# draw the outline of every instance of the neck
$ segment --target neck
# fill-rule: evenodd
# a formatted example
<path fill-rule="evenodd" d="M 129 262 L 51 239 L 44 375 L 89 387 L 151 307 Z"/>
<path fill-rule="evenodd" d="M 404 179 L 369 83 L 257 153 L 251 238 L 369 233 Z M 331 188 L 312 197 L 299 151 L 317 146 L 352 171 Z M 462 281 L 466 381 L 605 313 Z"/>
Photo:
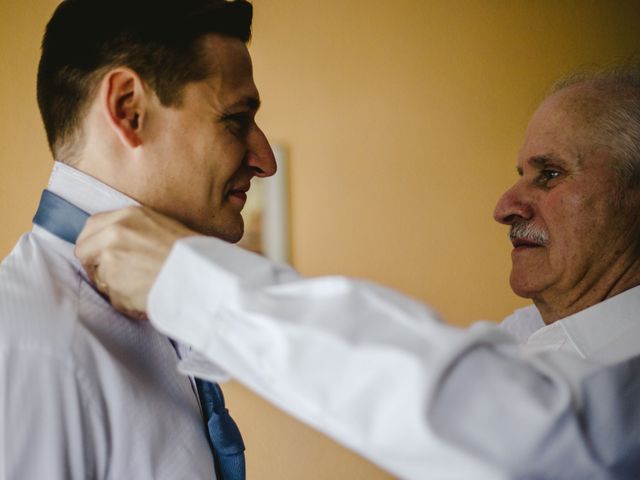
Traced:
<path fill-rule="evenodd" d="M 538 309 L 544 321 L 548 325 L 586 309 L 609 298 L 613 297 L 630 289 L 640 285 L 640 256 L 636 256 L 633 261 L 620 266 L 616 269 L 612 269 L 592 282 L 584 282 L 569 292 L 545 292 L 533 298 L 534 303 Z"/>
<path fill-rule="evenodd" d="M 124 152 L 120 152 L 122 156 L 118 157 L 114 155 L 96 155 L 90 156 L 86 154 L 80 157 L 76 163 L 71 166 L 77 170 L 97 180 L 119 192 L 139 202 L 139 192 L 135 189 L 137 180 L 141 177 L 140 173 L 132 170 L 132 161 L 127 161 Z"/>

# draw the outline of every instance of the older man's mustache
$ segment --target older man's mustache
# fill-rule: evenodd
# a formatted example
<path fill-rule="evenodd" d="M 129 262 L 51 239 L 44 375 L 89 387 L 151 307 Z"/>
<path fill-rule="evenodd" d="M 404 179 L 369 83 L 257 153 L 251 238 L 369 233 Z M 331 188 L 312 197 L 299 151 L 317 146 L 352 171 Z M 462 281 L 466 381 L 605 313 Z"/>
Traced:
<path fill-rule="evenodd" d="M 524 241 L 533 243 L 538 245 L 545 246 L 549 243 L 549 236 L 546 231 L 530 222 L 522 220 L 512 224 L 509 234 L 509 238 L 513 244 L 514 241 Z"/>

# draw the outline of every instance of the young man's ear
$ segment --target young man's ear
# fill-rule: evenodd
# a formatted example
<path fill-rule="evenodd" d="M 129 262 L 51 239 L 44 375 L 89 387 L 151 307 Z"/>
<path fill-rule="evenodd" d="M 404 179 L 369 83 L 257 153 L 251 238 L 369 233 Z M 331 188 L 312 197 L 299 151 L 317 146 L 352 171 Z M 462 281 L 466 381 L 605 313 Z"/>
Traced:
<path fill-rule="evenodd" d="M 122 142 L 131 148 L 135 148 L 142 144 L 141 131 L 145 115 L 146 102 L 145 91 L 142 80 L 137 73 L 130 69 L 123 67 L 110 71 L 103 80 L 101 93 L 104 110 L 108 116 L 107 120 Z"/>

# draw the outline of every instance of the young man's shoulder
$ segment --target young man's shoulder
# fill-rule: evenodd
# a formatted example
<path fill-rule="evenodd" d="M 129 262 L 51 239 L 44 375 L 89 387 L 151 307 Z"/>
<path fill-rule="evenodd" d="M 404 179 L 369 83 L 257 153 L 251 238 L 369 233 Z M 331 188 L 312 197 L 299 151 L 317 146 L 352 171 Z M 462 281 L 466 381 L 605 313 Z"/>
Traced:
<path fill-rule="evenodd" d="M 51 248 L 32 232 L 24 235 L 0 265 L 0 348 L 34 348 L 41 346 L 53 354 L 57 349 L 68 355 L 78 326 L 79 297 L 82 279 L 70 261 Z"/>

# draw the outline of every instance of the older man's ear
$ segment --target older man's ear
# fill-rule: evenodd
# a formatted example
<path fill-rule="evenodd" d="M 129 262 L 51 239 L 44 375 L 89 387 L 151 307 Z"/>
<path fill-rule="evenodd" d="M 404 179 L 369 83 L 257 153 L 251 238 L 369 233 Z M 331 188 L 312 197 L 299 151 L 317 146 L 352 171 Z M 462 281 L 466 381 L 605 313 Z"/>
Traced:
<path fill-rule="evenodd" d="M 107 122 L 122 143 L 131 148 L 136 148 L 142 144 L 142 129 L 147 107 L 149 91 L 145 87 L 144 83 L 137 73 L 127 68 L 119 68 L 111 71 L 105 76 L 101 84 L 100 99 L 103 112 L 107 115 Z"/>

